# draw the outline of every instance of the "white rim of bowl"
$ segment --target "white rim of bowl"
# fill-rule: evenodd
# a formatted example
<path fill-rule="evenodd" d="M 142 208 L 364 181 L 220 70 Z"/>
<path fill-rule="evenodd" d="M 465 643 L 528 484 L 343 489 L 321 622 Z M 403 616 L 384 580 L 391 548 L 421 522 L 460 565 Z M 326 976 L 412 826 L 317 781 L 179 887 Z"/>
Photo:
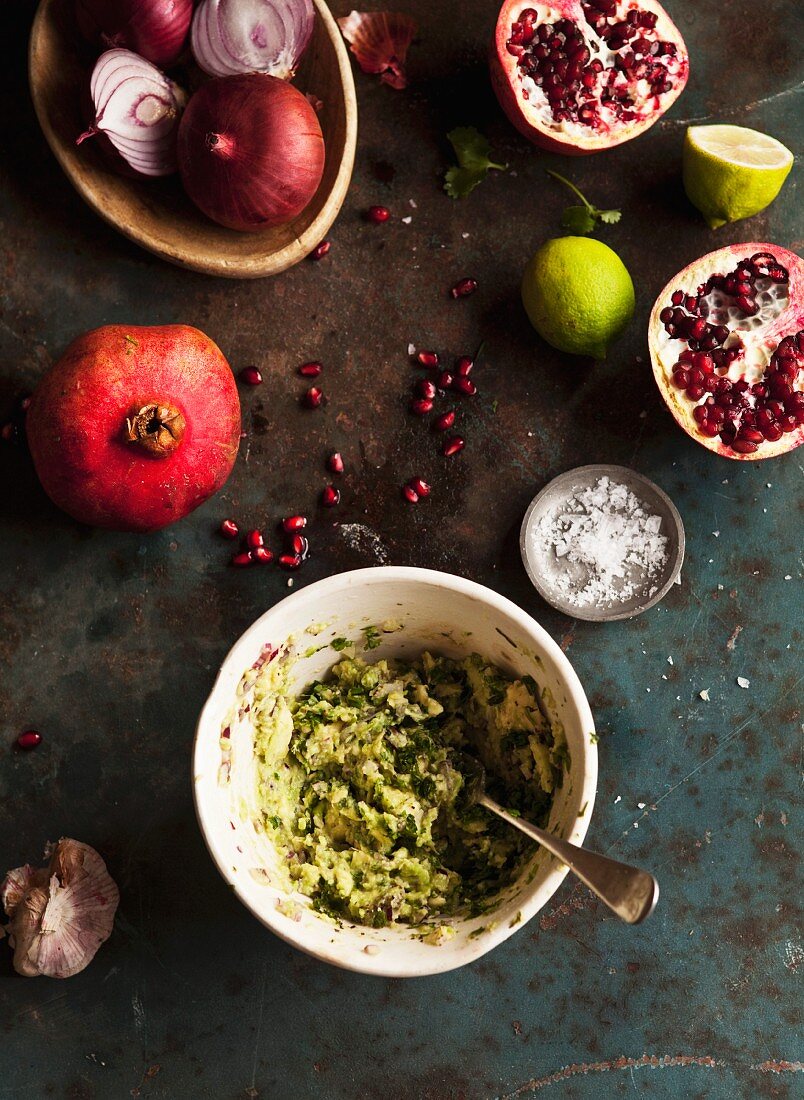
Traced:
<path fill-rule="evenodd" d="M 227 667 L 236 662 L 240 675 L 249 664 L 249 657 L 239 655 L 247 648 L 250 636 L 262 627 L 282 608 L 303 602 L 325 589 L 348 587 L 357 577 L 364 581 L 373 578 L 428 582 L 449 590 L 478 598 L 516 620 L 558 664 L 572 703 L 580 715 L 582 727 L 594 735 L 595 728 L 591 709 L 577 673 L 557 643 L 537 621 L 508 598 L 481 584 L 446 572 L 417 567 L 377 566 L 343 572 L 322 579 L 280 600 L 255 620 L 240 636 L 225 656 L 197 722 L 193 743 L 191 780 L 196 818 L 207 849 L 219 873 L 241 904 L 271 932 L 288 944 L 319 960 L 344 969 L 374 976 L 399 978 L 422 977 L 445 972 L 471 963 L 504 941 L 521 928 L 550 901 L 569 872 L 569 868 L 553 857 L 553 864 L 539 891 L 543 898 L 531 897 L 522 902 L 522 920 L 512 928 L 501 926 L 475 941 L 475 950 L 460 957 L 433 952 L 433 965 L 426 968 L 385 964 L 382 953 L 367 957 L 357 965 L 344 961 L 335 950 L 317 947 L 289 934 L 281 922 L 273 922 L 273 912 L 261 912 L 241 893 L 218 846 L 213 825 L 208 822 L 195 777 L 199 770 L 200 745 L 217 698 L 223 689 Z M 568 835 L 573 843 L 582 844 L 591 823 L 597 789 L 598 759 L 596 742 L 590 738 L 586 745 L 580 804 L 584 814 L 577 814 Z"/>

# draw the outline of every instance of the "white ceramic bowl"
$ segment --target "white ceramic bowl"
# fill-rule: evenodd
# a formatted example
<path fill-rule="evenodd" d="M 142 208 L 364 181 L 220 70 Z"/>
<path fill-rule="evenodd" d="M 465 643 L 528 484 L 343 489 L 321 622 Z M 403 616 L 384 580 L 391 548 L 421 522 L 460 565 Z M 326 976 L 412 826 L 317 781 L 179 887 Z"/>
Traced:
<path fill-rule="evenodd" d="M 549 828 L 572 842 L 582 843 L 590 822 L 597 782 L 597 753 L 591 712 L 579 680 L 566 657 L 542 627 L 513 603 L 481 585 L 449 574 L 417 568 L 383 567 L 346 572 L 317 582 L 281 601 L 248 628 L 226 657 L 198 722 L 193 759 L 194 799 L 202 834 L 221 875 L 252 913 L 282 939 L 320 959 L 350 970 L 391 977 L 421 976 L 451 970 L 483 955 L 527 923 L 551 898 L 568 872 L 565 866 L 534 844 L 534 857 L 491 914 L 452 921 L 457 934 L 438 946 L 421 941 L 404 925 L 376 930 L 348 923 L 338 927 L 312 909 L 303 894 L 289 895 L 276 881 L 278 854 L 266 837 L 253 827 L 251 812 L 255 806 L 253 739 L 247 714 L 242 713 L 249 692 L 237 694 L 244 674 L 260 658 L 265 646 L 278 647 L 290 642 L 290 653 L 298 658 L 292 669 L 292 690 L 299 690 L 326 672 L 338 656 L 326 643 L 341 635 L 356 641 L 361 655 L 362 628 L 396 620 L 403 629 L 381 635 L 381 645 L 364 656 L 373 661 L 387 656 L 413 658 L 426 648 L 454 658 L 476 651 L 512 675 L 529 674 L 552 694 L 557 716 L 565 726 L 571 762 L 551 810 Z M 307 628 L 326 623 L 315 637 Z M 228 725 L 230 737 L 220 739 Z"/>

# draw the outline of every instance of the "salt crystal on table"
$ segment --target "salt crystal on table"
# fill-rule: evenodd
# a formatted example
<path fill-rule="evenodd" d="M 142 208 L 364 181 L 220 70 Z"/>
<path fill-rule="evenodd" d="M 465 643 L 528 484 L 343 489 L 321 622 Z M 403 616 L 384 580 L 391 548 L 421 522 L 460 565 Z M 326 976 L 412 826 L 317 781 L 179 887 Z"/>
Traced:
<path fill-rule="evenodd" d="M 704 689 L 699 692 L 700 698 L 705 701 L 710 701 L 709 689 Z"/>
<path fill-rule="evenodd" d="M 750 686 L 750 680 L 744 677 L 738 676 L 736 680 L 739 687 L 746 689 Z"/>

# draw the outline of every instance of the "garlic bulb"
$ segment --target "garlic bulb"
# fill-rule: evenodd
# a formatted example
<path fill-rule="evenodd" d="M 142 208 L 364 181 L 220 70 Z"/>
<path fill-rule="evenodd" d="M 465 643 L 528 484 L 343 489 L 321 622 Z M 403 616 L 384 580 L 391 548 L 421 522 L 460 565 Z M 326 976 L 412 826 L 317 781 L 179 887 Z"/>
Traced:
<path fill-rule="evenodd" d="M 10 921 L 7 930 L 17 972 L 25 976 L 69 977 L 85 968 L 111 933 L 119 898 L 119 892 L 99 854 L 89 846 L 68 838 L 63 838 L 51 849 L 48 867 L 37 869 L 27 865 L 8 872 L 0 887 L 0 900 Z"/>

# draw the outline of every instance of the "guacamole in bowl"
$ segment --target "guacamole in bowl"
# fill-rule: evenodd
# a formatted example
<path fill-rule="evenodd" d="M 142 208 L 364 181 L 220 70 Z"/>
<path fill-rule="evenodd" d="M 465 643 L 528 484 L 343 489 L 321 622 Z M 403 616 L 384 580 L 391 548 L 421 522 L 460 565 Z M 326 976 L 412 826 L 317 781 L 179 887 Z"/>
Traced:
<path fill-rule="evenodd" d="M 475 653 L 456 660 L 425 651 L 413 660 L 382 659 L 371 664 L 350 647 L 326 674 L 294 697 L 288 695 L 286 659 L 266 663 L 255 681 L 251 718 L 255 731 L 259 824 L 280 853 L 289 886 L 310 898 L 315 909 L 331 918 L 379 928 L 396 923 L 418 926 L 446 917 L 484 913 L 521 872 L 534 843 L 480 806 L 467 800 L 456 750 L 476 753 L 487 768 L 489 791 L 512 811 L 544 825 L 555 789 L 562 781 L 568 751 L 561 723 L 547 718 L 538 686 L 531 676 L 513 679 Z"/>

